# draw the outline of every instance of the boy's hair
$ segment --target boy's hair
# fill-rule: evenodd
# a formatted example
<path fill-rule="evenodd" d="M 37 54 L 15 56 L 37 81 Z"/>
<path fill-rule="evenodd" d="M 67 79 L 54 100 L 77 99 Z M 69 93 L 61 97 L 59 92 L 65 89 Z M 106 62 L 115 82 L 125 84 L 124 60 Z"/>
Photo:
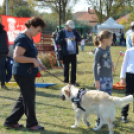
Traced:
<path fill-rule="evenodd" d="M 95 36 L 93 41 L 95 46 L 98 47 L 100 43 L 100 40 L 98 36 Z"/>
<path fill-rule="evenodd" d="M 99 35 L 100 36 L 95 36 L 94 40 L 94 44 L 97 48 L 98 47 L 100 43 L 103 39 L 107 39 L 111 37 L 112 36 L 114 35 L 110 32 L 108 31 L 101 31 Z"/>
<path fill-rule="evenodd" d="M 26 22 L 25 25 L 27 28 L 31 28 L 29 27 L 32 26 L 36 28 L 36 27 L 40 26 L 41 28 L 45 28 L 46 26 L 46 24 L 43 19 L 38 16 L 35 16 L 33 17 Z"/>
<path fill-rule="evenodd" d="M 110 32 L 108 31 L 101 31 L 99 35 L 99 40 L 102 41 L 103 39 L 107 39 L 111 37 L 112 36 L 114 35 Z"/>
<path fill-rule="evenodd" d="M 131 38 L 131 40 L 134 40 L 134 33 L 132 33 Z"/>

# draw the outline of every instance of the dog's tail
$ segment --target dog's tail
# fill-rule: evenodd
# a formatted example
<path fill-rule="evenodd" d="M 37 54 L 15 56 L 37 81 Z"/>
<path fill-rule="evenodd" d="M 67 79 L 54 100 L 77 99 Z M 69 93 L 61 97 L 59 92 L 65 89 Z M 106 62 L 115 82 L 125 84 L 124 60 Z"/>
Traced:
<path fill-rule="evenodd" d="M 112 96 L 114 97 L 112 98 L 115 105 L 116 106 L 121 107 L 121 108 L 132 102 L 133 102 L 133 95 L 129 95 L 125 97 L 116 97 Z"/>

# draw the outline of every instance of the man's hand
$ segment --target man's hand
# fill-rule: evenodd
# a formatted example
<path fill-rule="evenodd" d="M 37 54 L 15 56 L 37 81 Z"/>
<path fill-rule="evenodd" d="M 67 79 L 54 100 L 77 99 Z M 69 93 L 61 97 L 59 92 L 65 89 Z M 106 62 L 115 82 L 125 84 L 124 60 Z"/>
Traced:
<path fill-rule="evenodd" d="M 65 38 L 66 43 L 67 42 L 69 38 Z"/>
<path fill-rule="evenodd" d="M 122 77 L 120 81 L 121 85 L 126 85 L 125 79 L 123 78 Z"/>
<path fill-rule="evenodd" d="M 76 38 L 74 35 L 71 40 L 75 40 Z"/>

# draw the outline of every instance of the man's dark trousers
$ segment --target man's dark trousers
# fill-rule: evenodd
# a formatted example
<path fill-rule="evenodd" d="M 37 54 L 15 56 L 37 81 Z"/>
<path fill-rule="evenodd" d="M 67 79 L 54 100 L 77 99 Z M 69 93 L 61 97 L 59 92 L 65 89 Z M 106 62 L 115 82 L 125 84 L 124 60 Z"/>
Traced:
<path fill-rule="evenodd" d="M 126 96 L 131 95 L 133 95 L 134 93 L 134 74 L 128 73 L 126 73 L 126 87 L 125 94 Z M 127 117 L 129 108 L 129 105 L 128 105 L 122 108 L 122 116 L 123 116 Z"/>
<path fill-rule="evenodd" d="M 71 62 L 71 84 L 75 83 L 76 81 L 76 64 L 77 60 L 76 59 L 76 55 L 70 55 L 66 56 L 63 56 L 64 71 L 64 82 L 69 83 L 69 65 Z"/>

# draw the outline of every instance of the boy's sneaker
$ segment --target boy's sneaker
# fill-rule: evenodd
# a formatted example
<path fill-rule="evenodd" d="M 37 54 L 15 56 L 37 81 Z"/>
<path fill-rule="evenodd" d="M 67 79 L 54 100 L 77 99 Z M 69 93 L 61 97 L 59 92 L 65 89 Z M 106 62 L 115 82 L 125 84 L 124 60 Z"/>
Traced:
<path fill-rule="evenodd" d="M 127 123 L 127 117 L 126 116 L 122 116 L 121 118 L 121 122 L 126 123 Z"/>

